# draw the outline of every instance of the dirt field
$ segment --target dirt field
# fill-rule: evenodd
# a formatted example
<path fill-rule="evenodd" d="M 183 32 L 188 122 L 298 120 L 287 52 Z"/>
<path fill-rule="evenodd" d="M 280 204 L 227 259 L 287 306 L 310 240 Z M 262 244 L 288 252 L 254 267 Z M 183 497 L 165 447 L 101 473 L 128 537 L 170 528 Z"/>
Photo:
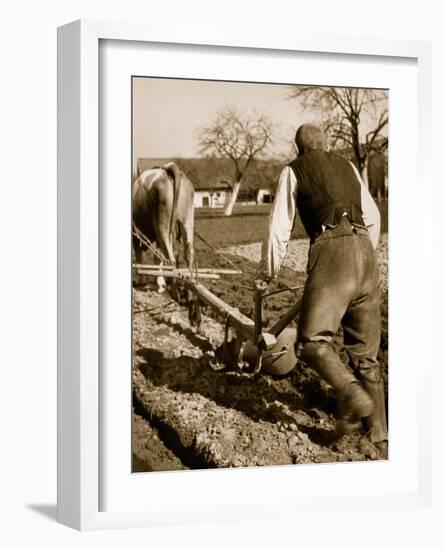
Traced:
<path fill-rule="evenodd" d="M 223 328 L 210 311 L 206 312 L 203 335 L 196 335 L 189 325 L 187 310 L 171 300 L 168 294 L 159 295 L 152 285 L 134 290 L 133 367 L 134 422 L 133 427 L 133 471 L 173 470 L 182 469 L 371 460 L 379 458 L 375 447 L 361 434 L 347 436 L 338 441 L 333 438 L 335 398 L 332 390 L 310 369 L 300 363 L 288 378 L 276 379 L 264 374 L 255 380 L 239 371 L 227 371 L 216 358 L 216 350 L 223 340 Z M 226 277 L 207 285 L 223 299 L 247 315 L 252 316 L 252 284 L 260 255 L 260 244 L 252 243 L 219 248 L 235 264 L 243 269 L 241 277 Z M 273 288 L 303 285 L 308 243 L 304 238 L 290 241 L 288 255 L 280 276 Z M 378 251 L 381 273 L 383 332 L 379 356 L 387 379 L 388 362 L 387 309 L 387 235 L 383 235 Z M 265 318 L 271 324 L 294 300 L 294 295 L 286 292 L 267 304 Z M 227 266 L 197 242 L 197 253 L 201 267 Z M 339 335 L 334 344 L 344 360 L 346 356 Z"/>

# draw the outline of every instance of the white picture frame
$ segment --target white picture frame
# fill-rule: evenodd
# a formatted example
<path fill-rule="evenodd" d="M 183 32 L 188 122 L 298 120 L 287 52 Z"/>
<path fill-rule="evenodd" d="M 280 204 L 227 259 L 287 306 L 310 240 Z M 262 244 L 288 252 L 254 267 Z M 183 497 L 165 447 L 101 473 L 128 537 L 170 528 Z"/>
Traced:
<path fill-rule="evenodd" d="M 102 461 L 100 388 L 100 264 L 101 260 L 99 212 L 102 207 L 99 182 L 100 131 L 99 126 L 99 105 L 100 40 L 125 41 L 129 45 L 138 43 L 188 45 L 192 43 L 203 50 L 210 47 L 230 48 L 232 53 L 259 50 L 273 52 L 283 58 L 289 52 L 327 53 L 350 56 L 384 56 L 393 60 L 414 59 L 418 68 L 418 145 L 412 144 L 408 154 L 421 158 L 418 177 L 421 189 L 430 192 L 419 197 L 418 217 L 423 216 L 431 196 L 429 150 L 430 131 L 431 47 L 427 42 L 400 41 L 318 36 L 298 33 L 295 39 L 259 37 L 255 40 L 238 38 L 206 37 L 203 29 L 199 36 L 187 37 L 186 28 L 169 36 L 164 29 L 135 24 L 95 21 L 79 21 L 60 27 L 58 34 L 58 352 L 58 522 L 80 530 L 159 525 L 196 522 L 290 516 L 295 509 L 312 514 L 332 504 L 343 513 L 357 505 L 368 511 L 431 507 L 432 497 L 431 436 L 432 404 L 429 393 L 432 362 L 428 351 L 428 361 L 419 372 L 414 396 L 417 400 L 417 468 L 412 489 L 377 495 L 347 493 L 326 499 L 322 495 L 299 499 L 281 491 L 281 506 L 270 513 L 265 501 L 272 482 L 258 471 L 254 475 L 263 477 L 263 497 L 258 499 L 253 491 L 248 495 L 241 495 L 229 509 L 216 503 L 202 502 L 200 506 L 148 507 L 139 508 L 123 505 L 110 510 L 102 510 L 100 491 Z M 431 315 L 423 296 L 430 298 L 431 289 L 425 287 L 423 274 L 417 274 L 417 305 L 421 315 Z M 226 475 L 226 472 L 202 472 L 196 483 L 202 485 Z M 432 251 L 430 245 L 420 248 L 420 264 L 425 265 Z M 273 471 L 282 483 L 290 470 L 280 468 Z M 154 491 L 159 489 L 169 473 L 156 480 Z M 234 473 L 237 482 L 246 475 L 245 469 Z M 272 503 L 278 501 L 278 492 L 272 494 Z"/>

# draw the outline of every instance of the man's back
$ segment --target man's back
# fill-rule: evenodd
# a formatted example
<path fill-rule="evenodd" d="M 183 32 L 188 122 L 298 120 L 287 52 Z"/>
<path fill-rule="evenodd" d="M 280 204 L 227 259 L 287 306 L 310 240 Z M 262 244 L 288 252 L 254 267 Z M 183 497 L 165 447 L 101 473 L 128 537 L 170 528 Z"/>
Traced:
<path fill-rule="evenodd" d="M 289 164 L 295 174 L 298 183 L 297 198 L 297 206 L 305 229 L 311 238 L 322 231 L 322 226 L 335 226 L 339 224 L 343 216 L 347 215 L 350 222 L 360 226 L 365 225 L 363 220 L 361 198 L 361 186 L 352 167 L 348 161 L 333 153 L 317 150 L 307 152 L 300 156 Z"/>

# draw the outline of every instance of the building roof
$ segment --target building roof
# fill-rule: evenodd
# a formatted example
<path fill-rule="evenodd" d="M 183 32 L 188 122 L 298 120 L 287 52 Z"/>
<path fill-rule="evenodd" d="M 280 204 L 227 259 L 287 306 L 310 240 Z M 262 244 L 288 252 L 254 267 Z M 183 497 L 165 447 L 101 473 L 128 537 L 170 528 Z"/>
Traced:
<path fill-rule="evenodd" d="M 194 189 L 197 191 L 208 191 L 212 192 L 217 191 L 230 191 L 231 187 L 228 183 L 224 182 L 208 182 L 205 184 L 194 184 Z"/>

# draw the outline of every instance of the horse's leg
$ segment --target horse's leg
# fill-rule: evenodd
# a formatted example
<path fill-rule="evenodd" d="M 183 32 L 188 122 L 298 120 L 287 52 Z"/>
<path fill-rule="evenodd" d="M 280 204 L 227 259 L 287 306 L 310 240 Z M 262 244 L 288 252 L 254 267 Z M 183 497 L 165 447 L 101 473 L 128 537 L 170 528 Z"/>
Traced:
<path fill-rule="evenodd" d="M 194 270 L 194 258 L 193 235 L 193 230 L 194 222 L 193 215 L 188 217 L 188 219 L 184 223 L 180 221 L 179 224 L 181 238 L 183 245 L 184 249 L 184 253 L 186 264 L 189 270 Z"/>
<path fill-rule="evenodd" d="M 159 276 L 157 277 L 156 278 L 157 290 L 160 294 L 161 293 L 165 292 L 166 286 L 165 280 L 163 276 Z M 163 263 L 161 259 L 155 254 L 153 254 L 154 262 L 155 265 L 159 265 L 161 270 Z M 156 245 L 156 249 L 160 252 L 162 252 L 158 244 Z"/>
<path fill-rule="evenodd" d="M 175 257 L 171 241 L 167 232 L 161 230 L 160 228 L 158 241 L 159 247 L 162 254 L 168 261 L 172 266 L 175 266 Z M 157 277 L 158 291 L 160 292 L 164 292 L 166 288 L 166 283 L 164 277 Z"/>
<path fill-rule="evenodd" d="M 137 264 L 141 264 L 142 262 L 142 247 L 138 239 L 134 237 L 133 240 L 133 247 L 135 259 L 135 263 Z M 137 286 L 141 284 L 143 280 L 142 276 L 140 275 L 135 271 L 133 277 L 134 284 Z"/>

